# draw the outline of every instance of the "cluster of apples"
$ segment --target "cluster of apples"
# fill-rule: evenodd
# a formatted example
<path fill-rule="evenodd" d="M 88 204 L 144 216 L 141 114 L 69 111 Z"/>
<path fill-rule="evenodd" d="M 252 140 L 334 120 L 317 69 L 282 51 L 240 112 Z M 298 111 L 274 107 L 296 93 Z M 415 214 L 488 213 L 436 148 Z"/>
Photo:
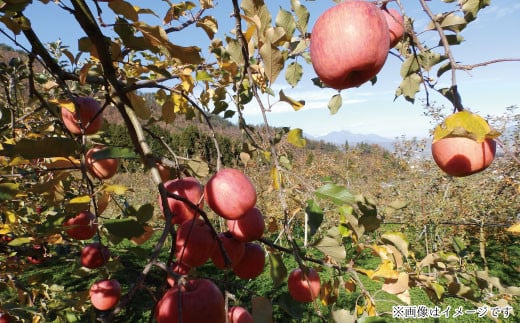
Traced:
<path fill-rule="evenodd" d="M 254 242 L 263 236 L 265 225 L 262 213 L 256 206 L 257 194 L 254 186 L 246 175 L 237 169 L 225 168 L 215 173 L 204 186 L 195 178 L 188 177 L 169 180 L 164 183 L 166 189 L 172 196 L 168 197 L 165 204 L 159 195 L 158 200 L 160 206 L 167 205 L 173 215 L 172 224 L 177 225 L 176 246 L 176 260 L 172 266 L 172 270 L 179 275 L 187 275 L 191 268 L 199 267 L 210 260 L 218 269 L 231 269 L 240 279 L 254 279 L 262 273 L 265 265 L 265 253 L 260 244 Z M 178 297 L 182 297 L 182 312 L 183 322 L 199 322 L 208 317 L 213 317 L 215 322 L 225 322 L 226 316 L 223 296 L 220 290 L 210 279 L 189 279 L 184 282 L 179 282 L 169 275 L 168 282 L 172 288 L 162 297 L 157 306 L 155 316 L 159 322 L 174 322 L 178 316 Z M 196 205 L 201 210 L 205 204 L 226 222 L 227 231 L 218 233 L 216 238 L 209 225 L 200 217 L 198 209 L 192 206 Z M 229 322 L 252 322 L 252 316 L 242 307 L 237 306 L 229 308 Z M 192 205 L 181 200 L 189 200 Z"/>
<path fill-rule="evenodd" d="M 82 135 L 80 134 L 91 135 L 100 131 L 103 124 L 102 108 L 98 101 L 91 97 L 76 97 L 74 100 L 74 108 L 72 112 L 69 106 L 61 108 L 61 115 L 63 123 L 69 132 L 76 135 Z M 114 158 L 100 159 L 94 159 L 93 154 L 106 148 L 101 145 L 96 145 L 88 150 L 85 156 L 85 163 L 89 173 L 96 178 L 103 180 L 108 179 L 116 174 L 120 160 Z"/>
<path fill-rule="evenodd" d="M 389 49 L 395 46 L 404 35 L 404 24 L 402 15 L 395 9 L 380 8 L 373 2 L 354 0 L 349 0 L 332 7 L 319 16 L 312 30 L 310 46 L 310 54 L 313 67 L 321 81 L 330 87 L 340 90 L 359 86 L 375 77 L 382 68 L 387 58 Z"/>
<path fill-rule="evenodd" d="M 114 279 L 103 279 L 97 281 L 91 285 L 89 292 L 90 299 L 93 306 L 100 310 L 106 310 L 114 308 L 119 301 L 121 294 L 121 287 L 119 282 Z M 69 237 L 76 240 L 87 240 L 91 239 L 96 235 L 98 227 L 96 216 L 91 212 L 86 210 L 79 212 L 76 216 L 66 219 L 63 223 L 64 230 Z M 82 266 L 91 269 L 95 269 L 105 265 L 111 257 L 108 247 L 98 242 L 92 242 L 85 245 L 82 249 L 80 255 L 80 262 Z"/>

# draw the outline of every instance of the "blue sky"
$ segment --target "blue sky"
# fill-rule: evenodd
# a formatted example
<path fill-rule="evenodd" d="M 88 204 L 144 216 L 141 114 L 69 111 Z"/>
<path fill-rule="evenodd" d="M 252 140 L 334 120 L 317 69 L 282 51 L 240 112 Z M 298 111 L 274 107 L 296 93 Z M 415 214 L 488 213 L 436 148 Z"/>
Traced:
<path fill-rule="evenodd" d="M 326 89 L 320 89 L 314 86 L 311 81 L 315 74 L 311 66 L 305 66 L 304 78 L 298 87 L 293 89 L 281 77 L 273 87 L 276 93 L 281 89 L 292 98 L 306 101 L 306 107 L 296 112 L 286 103 L 276 104 L 268 115 L 269 123 L 274 126 L 286 126 L 302 128 L 305 134 L 320 135 L 333 131 L 344 130 L 364 134 L 377 134 L 391 138 L 403 135 L 426 137 L 432 126 L 429 118 L 424 116 L 420 98 L 424 97 L 424 93 L 419 94 L 415 104 L 408 103 L 402 98 L 394 99 L 394 93 L 401 80 L 399 75 L 400 61 L 390 54 L 374 86 L 366 84 L 358 88 L 341 91 L 343 106 L 337 114 L 331 115 L 327 108 L 328 99 L 337 91 Z M 471 64 L 498 58 L 520 58 L 520 0 L 493 0 L 491 6 L 480 11 L 478 19 L 461 32 L 466 41 L 462 45 L 453 47 L 455 57 L 460 63 Z M 499 115 L 505 112 L 505 108 L 511 105 L 520 105 L 520 62 L 508 62 L 490 65 L 466 72 L 458 72 L 457 79 L 464 106 L 471 110 L 486 115 Z M 82 32 L 70 15 L 51 2 L 46 6 L 35 0 L 26 12 L 42 41 L 49 42 L 59 39 L 74 52 Z M 218 7 L 205 13 L 217 17 L 220 24 L 220 31 L 217 37 L 229 33 L 233 22 L 229 15 L 232 10 L 230 0 L 215 1 Z M 416 1 L 403 1 L 407 15 L 415 18 L 415 25 L 419 31 L 429 20 Z M 183 39 L 176 40 L 177 34 L 172 34 L 172 42 L 179 44 L 185 41 L 192 45 L 194 39 L 201 39 L 200 48 L 208 47 L 207 37 L 198 29 L 191 27 L 183 32 Z M 309 31 L 318 15 L 334 4 L 332 0 L 301 1 L 311 12 Z M 144 8 L 152 8 L 162 17 L 167 3 L 157 0 L 132 0 L 131 3 Z M 246 108 L 246 116 L 250 123 L 262 123 L 257 106 L 252 105 Z M 445 4 L 438 0 L 428 1 L 435 13 L 453 9 L 453 4 Z M 265 1 L 272 6 L 273 17 L 279 5 L 288 8 L 290 1 Z M 450 104 L 443 98 L 433 95 L 433 99 L 437 104 L 446 106 L 446 113 L 452 110 Z M 103 16 L 108 23 L 113 20 L 113 14 L 106 9 Z M 449 72 L 439 82 L 446 86 L 450 85 Z M 10 43 L 6 40 L 0 34 L 0 42 Z M 23 35 L 17 39 L 24 44 Z M 100 3 L 103 9 L 107 3 Z M 430 37 L 426 33 L 421 37 Z"/>

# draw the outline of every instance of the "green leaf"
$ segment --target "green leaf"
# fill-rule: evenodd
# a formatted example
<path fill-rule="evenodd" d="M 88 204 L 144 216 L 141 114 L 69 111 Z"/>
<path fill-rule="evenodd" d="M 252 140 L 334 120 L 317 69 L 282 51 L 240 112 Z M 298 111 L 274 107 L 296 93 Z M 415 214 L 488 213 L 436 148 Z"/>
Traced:
<path fill-rule="evenodd" d="M 396 98 L 403 95 L 408 102 L 414 103 L 416 93 L 419 92 L 420 86 L 422 82 L 422 79 L 420 75 L 415 73 L 404 78 L 396 91 Z"/>
<path fill-rule="evenodd" d="M 465 17 L 457 16 L 455 13 L 451 12 L 450 13 L 444 14 L 438 18 L 438 22 L 443 30 L 449 30 L 457 33 L 461 31 L 466 27 L 467 23 L 467 21 L 463 18 Z M 427 27 L 427 29 L 431 30 L 435 29 L 435 26 L 433 22 L 430 22 Z"/>
<path fill-rule="evenodd" d="M 328 230 L 326 235 L 312 244 L 312 246 L 316 248 L 325 254 L 335 259 L 339 263 L 343 262 L 346 258 L 346 250 L 344 246 L 341 241 L 341 236 L 339 233 L 338 228 L 334 227 Z"/>
<path fill-rule="evenodd" d="M 421 67 L 425 70 L 428 71 L 435 65 L 442 61 L 446 59 L 447 57 L 432 51 L 424 51 L 419 54 L 419 59 Z"/>
<path fill-rule="evenodd" d="M 293 87 L 295 87 L 301 79 L 303 74 L 303 68 L 300 63 L 295 62 L 291 62 L 287 67 L 286 69 L 285 76 L 286 81 Z"/>
<path fill-rule="evenodd" d="M 141 236 L 145 231 L 142 225 L 136 220 L 132 218 L 126 218 L 122 219 L 107 219 L 103 221 L 103 225 L 107 228 L 108 232 L 113 235 L 124 238 L 129 238 Z"/>
<path fill-rule="evenodd" d="M 451 45 L 457 45 L 463 42 L 464 40 L 464 39 L 461 35 L 457 34 L 453 35 L 446 35 L 446 39 L 448 40 L 448 44 Z M 443 46 L 442 40 L 439 40 L 438 46 Z"/>
<path fill-rule="evenodd" d="M 285 280 L 287 276 L 287 269 L 284 264 L 281 253 L 269 252 L 270 271 L 270 275 L 273 282 L 274 287 L 276 288 L 282 285 Z"/>
<path fill-rule="evenodd" d="M 446 63 L 440 66 L 437 72 L 437 77 L 439 77 L 446 72 L 452 69 L 451 61 Z"/>
<path fill-rule="evenodd" d="M 420 68 L 419 63 L 416 56 L 412 55 L 406 59 L 401 66 L 400 73 L 401 77 L 404 78 L 415 73 L 419 72 Z"/>
<path fill-rule="evenodd" d="M 108 147 L 101 150 L 99 150 L 93 153 L 92 156 L 95 160 L 110 159 L 117 159 L 121 158 L 130 159 L 134 159 L 138 158 L 138 156 L 135 152 L 135 151 L 129 148 L 119 147 Z"/>
<path fill-rule="evenodd" d="M 154 206 L 152 204 L 148 203 L 143 205 L 136 211 L 135 216 L 137 219 L 139 223 L 143 224 L 147 222 L 152 219 L 154 210 Z"/>
<path fill-rule="evenodd" d="M 291 13 L 285 10 L 280 8 L 276 17 L 275 22 L 276 26 L 283 28 L 285 31 L 285 37 L 288 42 L 292 37 L 296 28 L 296 24 L 294 18 Z"/>
<path fill-rule="evenodd" d="M 58 137 L 46 137 L 38 140 L 28 139 L 22 139 L 14 145 L 3 143 L 3 150 L 0 150 L 0 155 L 4 156 L 13 157 L 19 156 L 28 159 L 33 159 L 55 157 L 66 157 L 75 155 L 78 148 L 79 148 L 77 142 L 70 138 Z"/>
<path fill-rule="evenodd" d="M 32 239 L 33 238 L 25 237 L 18 237 L 9 242 L 8 245 L 12 247 L 17 247 L 31 243 Z"/>
<path fill-rule="evenodd" d="M 461 1 L 462 5 L 462 10 L 464 13 L 464 17 L 467 22 L 469 22 L 475 20 L 480 9 L 484 8 L 490 5 L 491 4 L 491 0 L 463 0 Z"/>
<path fill-rule="evenodd" d="M 262 45 L 259 51 L 263 61 L 266 76 L 270 82 L 270 84 L 274 84 L 279 74 L 283 68 L 284 64 L 284 58 L 281 51 L 275 47 L 273 47 L 270 43 L 266 43 Z"/>
<path fill-rule="evenodd" d="M 270 299 L 260 296 L 253 296 L 251 300 L 252 311 L 252 315 L 254 319 L 254 322 L 272 322 L 273 308 Z"/>
<path fill-rule="evenodd" d="M 323 221 L 324 213 L 322 209 L 317 203 L 314 199 L 310 199 L 308 201 L 307 199 L 307 204 L 305 210 L 306 213 L 308 218 L 307 223 L 309 225 L 310 231 L 309 233 L 311 238 L 314 234 L 315 234 L 321 225 Z"/>
<path fill-rule="evenodd" d="M 355 197 L 343 186 L 338 185 L 333 183 L 327 183 L 316 190 L 315 193 L 317 197 L 331 200 L 333 202 L 338 205 L 349 204 L 353 204 L 355 201 Z"/>
<path fill-rule="evenodd" d="M 0 183 L 0 201 L 3 201 L 12 199 L 17 193 L 19 188 L 19 184 L 15 183 Z"/>
<path fill-rule="evenodd" d="M 332 115 L 336 114 L 341 107 L 342 105 L 342 98 L 340 94 L 336 94 L 332 96 L 328 103 L 328 108 L 330 112 Z"/>
<path fill-rule="evenodd" d="M 285 102 L 290 104 L 295 111 L 297 111 L 299 110 L 305 105 L 305 101 L 301 100 L 297 101 L 285 95 L 285 94 L 282 89 L 279 93 L 280 101 Z"/>
<path fill-rule="evenodd" d="M 296 17 L 296 26 L 302 35 L 304 35 L 307 33 L 308 23 L 310 15 L 310 14 L 306 7 L 301 4 L 299 0 L 291 0 L 291 8 L 294 13 L 295 13 Z"/>
<path fill-rule="evenodd" d="M 198 70 L 196 73 L 196 81 L 200 81 L 211 82 L 213 81 L 213 78 L 211 74 L 209 74 L 207 70 Z"/>

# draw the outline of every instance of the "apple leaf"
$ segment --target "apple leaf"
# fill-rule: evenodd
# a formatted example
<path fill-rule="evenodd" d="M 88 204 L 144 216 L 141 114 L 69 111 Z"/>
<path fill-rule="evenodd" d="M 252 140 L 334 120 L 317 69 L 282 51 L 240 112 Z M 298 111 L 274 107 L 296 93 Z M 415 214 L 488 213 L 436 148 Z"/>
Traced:
<path fill-rule="evenodd" d="M 465 20 L 468 22 L 475 20 L 480 9 L 484 8 L 490 5 L 491 4 L 491 0 L 466 0 L 462 1 L 462 12 L 463 10 Z"/>
<path fill-rule="evenodd" d="M 346 259 L 346 251 L 344 246 L 341 242 L 341 237 L 337 228 L 334 227 L 328 230 L 326 235 L 319 239 L 311 245 L 313 246 L 325 254 L 331 257 L 339 263 Z"/>
<path fill-rule="evenodd" d="M 260 55 L 262 58 L 264 65 L 265 73 L 267 77 L 271 84 L 275 84 L 274 83 L 284 66 L 284 58 L 281 51 L 272 45 L 272 44 L 268 42 L 263 44 L 259 51 Z"/>
<path fill-rule="evenodd" d="M 419 91 L 422 80 L 421 76 L 417 73 L 413 73 L 405 77 L 402 81 L 395 93 L 395 98 L 399 97 L 399 96 L 403 95 L 408 102 L 414 103 L 415 99 L 415 94 Z"/>
<path fill-rule="evenodd" d="M 280 27 L 284 30 L 285 38 L 288 42 L 292 37 L 296 28 L 296 23 L 292 14 L 289 12 L 283 9 L 279 9 L 278 13 L 275 19 L 276 26 Z"/>
<path fill-rule="evenodd" d="M 286 81 L 293 87 L 295 87 L 301 79 L 303 74 L 303 70 L 302 65 L 296 62 L 291 62 L 287 67 L 286 69 L 285 76 Z M 303 101 L 297 101 L 300 102 L 305 102 Z"/>
<path fill-rule="evenodd" d="M 382 287 L 382 290 L 388 293 L 393 294 L 399 294 L 409 289 L 409 277 L 408 273 L 404 272 L 399 272 L 397 279 L 385 279 L 385 281 Z"/>
<path fill-rule="evenodd" d="M 501 134 L 491 129 L 486 120 L 481 117 L 477 114 L 472 113 L 466 110 L 464 110 L 453 114 L 447 117 L 442 124 L 436 127 L 433 134 L 434 136 L 433 140 L 436 141 L 446 137 L 465 137 L 481 142 L 489 138 L 493 139 L 499 136 Z"/>
<path fill-rule="evenodd" d="M 319 198 L 323 198 L 331 200 L 334 203 L 338 205 L 349 204 L 353 204 L 355 201 L 355 197 L 343 186 L 338 185 L 333 183 L 327 183 L 316 190 L 315 193 Z"/>
<path fill-rule="evenodd" d="M 104 219 L 103 224 L 107 229 L 110 234 L 120 237 L 129 239 L 133 237 L 137 237 L 142 235 L 145 231 L 142 224 L 132 218 L 126 218 L 122 219 Z"/>
<path fill-rule="evenodd" d="M 17 194 L 19 186 L 19 184 L 13 183 L 0 183 L 0 201 L 3 201 L 10 200 Z"/>
<path fill-rule="evenodd" d="M 273 322 L 272 318 L 273 308 L 271 303 L 269 299 L 264 297 L 259 296 L 255 296 L 251 299 L 252 313 L 254 322 L 260 322 L 271 323 Z"/>
<path fill-rule="evenodd" d="M 337 323 L 350 322 L 355 322 L 357 319 L 356 315 L 345 309 L 340 309 L 332 311 L 332 317 L 333 321 Z"/>
<path fill-rule="evenodd" d="M 125 1 L 113 1 L 109 2 L 109 7 L 113 10 L 116 15 L 120 15 L 132 21 L 138 21 L 139 17 L 138 16 L 137 8 Z"/>
<path fill-rule="evenodd" d="M 301 100 L 297 101 L 285 95 L 285 94 L 282 89 L 279 93 L 280 100 L 281 102 L 285 102 L 290 104 L 295 111 L 297 111 L 301 109 L 305 105 L 305 101 Z"/>
<path fill-rule="evenodd" d="M 218 21 L 213 17 L 209 16 L 205 16 L 198 20 L 197 21 L 196 26 L 203 29 L 206 33 L 210 39 L 213 39 L 215 34 L 218 30 Z"/>
<path fill-rule="evenodd" d="M 273 280 L 273 284 L 275 288 L 281 286 L 285 280 L 287 276 L 287 269 L 284 264 L 282 257 L 282 254 L 278 253 L 271 252 L 269 253 L 270 273 L 271 279 Z"/>
<path fill-rule="evenodd" d="M 12 247 L 18 247 L 27 244 L 31 243 L 33 240 L 33 238 L 25 237 L 18 237 L 9 242 L 8 245 Z"/>
<path fill-rule="evenodd" d="M 384 233 L 381 237 L 381 240 L 385 242 L 385 243 L 389 243 L 396 247 L 402 254 L 403 256 L 408 257 L 409 249 L 408 251 L 409 244 L 408 240 L 404 234 L 400 232 L 386 232 L 388 233 Z"/>
<path fill-rule="evenodd" d="M 342 98 L 340 94 L 336 94 L 332 96 L 328 103 L 328 108 L 330 112 L 332 115 L 336 114 L 341 107 L 342 105 Z"/>
<path fill-rule="evenodd" d="M 311 238 L 314 234 L 315 234 L 321 225 L 323 221 L 324 214 L 322 208 L 318 205 L 316 201 L 312 199 L 311 199 L 306 202 L 308 203 L 307 204 L 305 210 L 307 214 L 308 218 L 307 223 L 309 225 L 310 231 L 309 233 Z"/>
<path fill-rule="evenodd" d="M 506 229 L 506 233 L 507 232 L 511 234 L 518 235 L 520 234 L 520 222 L 519 222 L 515 224 L 514 224 Z"/>
<path fill-rule="evenodd" d="M 27 159 L 34 159 L 56 157 L 67 157 L 75 154 L 78 147 L 77 142 L 70 138 L 58 137 L 47 137 L 37 140 L 23 138 L 15 144 L 2 143 L 3 150 L 0 150 L 0 156 L 6 156 L 11 157 L 20 156 Z"/>
<path fill-rule="evenodd" d="M 296 23 L 296 27 L 300 32 L 303 35 L 307 33 L 308 23 L 310 15 L 309 12 L 306 7 L 301 4 L 299 0 L 291 0 L 291 8 L 292 10 L 295 14 L 297 19 Z"/>
<path fill-rule="evenodd" d="M 416 56 L 415 55 L 411 55 L 405 60 L 401 66 L 400 73 L 400 74 L 403 79 L 410 75 L 411 75 L 420 71 L 420 68 L 419 63 Z"/>
<path fill-rule="evenodd" d="M 290 130 L 287 135 L 287 141 L 291 144 L 295 146 L 300 148 L 304 148 L 306 145 L 306 141 L 307 140 L 302 137 L 302 130 L 298 128 L 296 128 Z"/>
<path fill-rule="evenodd" d="M 135 159 L 139 157 L 137 155 L 132 149 L 120 147 L 108 147 L 97 151 L 95 151 L 92 155 L 93 160 L 112 159 L 124 158 L 127 159 Z"/>

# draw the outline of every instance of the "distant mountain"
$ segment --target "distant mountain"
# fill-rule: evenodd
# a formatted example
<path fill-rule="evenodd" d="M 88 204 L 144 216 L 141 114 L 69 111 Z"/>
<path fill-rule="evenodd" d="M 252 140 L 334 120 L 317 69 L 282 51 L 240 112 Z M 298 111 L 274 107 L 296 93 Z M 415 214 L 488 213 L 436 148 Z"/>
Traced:
<path fill-rule="evenodd" d="M 393 150 L 394 139 L 384 137 L 379 135 L 373 134 L 361 134 L 353 133 L 349 131 L 344 130 L 342 131 L 336 131 L 320 136 L 306 136 L 310 139 L 316 140 L 320 141 L 320 140 L 338 145 L 344 145 L 347 141 L 350 146 L 354 146 L 359 143 L 376 144 L 388 150 Z"/>

